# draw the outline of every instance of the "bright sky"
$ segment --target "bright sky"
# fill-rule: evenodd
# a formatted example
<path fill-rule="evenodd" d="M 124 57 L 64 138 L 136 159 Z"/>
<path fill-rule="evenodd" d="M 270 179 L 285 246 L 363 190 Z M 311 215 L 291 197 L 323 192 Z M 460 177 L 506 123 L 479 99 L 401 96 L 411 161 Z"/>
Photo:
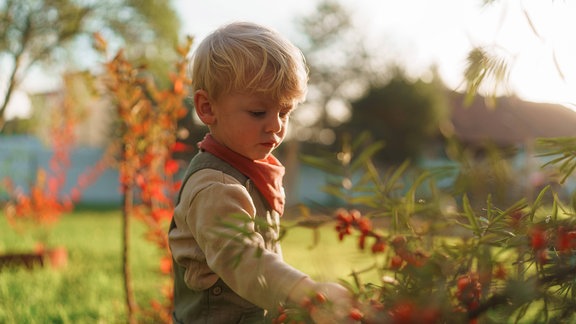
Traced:
<path fill-rule="evenodd" d="M 495 49 L 497 53 L 512 57 L 509 90 L 529 101 L 576 104 L 576 31 L 576 0 L 498 0 L 493 6 L 481 7 L 482 0 L 340 0 L 345 7 L 350 9 L 357 27 L 370 42 L 370 48 L 396 53 L 406 65 L 409 71 L 416 73 L 434 63 L 438 65 L 440 73 L 449 87 L 456 88 L 461 84 L 467 53 L 474 46 L 485 46 Z M 236 20 L 248 20 L 268 25 L 275 28 L 296 42 L 297 38 L 296 19 L 312 12 L 318 1 L 308 0 L 275 1 L 267 0 L 251 0 L 235 1 L 217 0 L 205 1 L 173 0 L 183 19 L 185 34 L 192 34 L 198 42 L 212 30 L 225 23 Z M 554 62 L 554 57 L 564 76 L 563 81 Z M 526 16 L 529 16 L 538 35 L 534 33 Z"/>
<path fill-rule="evenodd" d="M 408 71 L 417 75 L 424 69 L 435 63 L 447 85 L 455 90 L 461 83 L 467 55 L 472 46 L 486 46 L 513 58 L 508 89 L 528 101 L 560 103 L 576 109 L 576 31 L 576 0 L 497 0 L 494 5 L 482 8 L 480 0 L 338 0 L 350 11 L 358 29 L 369 42 L 368 46 L 388 56 L 395 55 L 404 63 Z M 183 0 L 171 0 L 180 14 L 183 22 L 183 35 L 193 35 L 198 42 L 218 26 L 236 20 L 247 20 L 271 26 L 287 36 L 296 43 L 299 38 L 297 27 L 297 19 L 312 13 L 319 0 L 244 0 L 240 1 L 220 0 L 201 1 Z M 12 106 L 19 107 L 28 106 L 24 93 L 17 93 Z M 27 111 L 12 109 L 7 116 L 27 115 Z M 525 15 L 529 16 L 538 35 L 533 31 Z M 556 68 L 554 57 L 563 74 L 564 81 Z"/>

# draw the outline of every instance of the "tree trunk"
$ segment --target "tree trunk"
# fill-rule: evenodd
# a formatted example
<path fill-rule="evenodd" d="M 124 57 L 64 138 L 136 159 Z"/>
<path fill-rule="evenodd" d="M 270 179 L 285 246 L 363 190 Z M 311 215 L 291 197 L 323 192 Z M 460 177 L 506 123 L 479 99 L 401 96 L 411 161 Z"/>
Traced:
<path fill-rule="evenodd" d="M 17 77 L 17 73 L 19 68 L 20 62 L 20 57 L 22 56 L 17 56 L 14 61 L 14 66 L 9 78 L 8 83 L 8 87 L 4 95 L 4 98 L 0 107 L 0 134 L 2 133 L 5 125 L 6 119 L 5 114 L 6 116 L 6 111 L 9 104 L 15 88 L 18 82 Z"/>
<path fill-rule="evenodd" d="M 29 15 L 26 20 L 25 28 L 23 32 L 22 37 L 20 44 L 20 49 L 14 53 L 14 65 L 9 78 L 8 83 L 8 87 L 6 90 L 2 104 L 0 106 L 0 135 L 4 128 L 6 120 L 5 116 L 7 108 L 12 96 L 14 91 L 17 87 L 19 85 L 20 79 L 18 76 L 19 71 L 22 69 L 21 65 L 23 64 L 24 56 L 28 47 L 29 42 L 31 34 L 32 27 L 32 23 Z"/>
<path fill-rule="evenodd" d="M 128 184 L 122 184 L 123 200 L 123 210 L 122 214 L 123 220 L 123 252 L 122 256 L 124 281 L 125 295 L 125 300 L 127 308 L 128 324 L 136 324 L 136 305 L 134 299 L 132 285 L 130 265 L 130 219 L 132 210 L 133 198 L 133 192 L 132 187 Z"/>

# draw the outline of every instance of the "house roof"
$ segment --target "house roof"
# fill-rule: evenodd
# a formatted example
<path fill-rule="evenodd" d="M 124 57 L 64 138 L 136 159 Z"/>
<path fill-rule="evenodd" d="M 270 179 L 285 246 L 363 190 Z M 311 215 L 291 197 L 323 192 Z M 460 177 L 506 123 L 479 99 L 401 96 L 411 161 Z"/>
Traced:
<path fill-rule="evenodd" d="M 495 106 L 488 105 L 484 97 L 477 96 L 469 106 L 464 106 L 464 94 L 454 94 L 450 97 L 452 110 L 451 120 L 455 136 L 465 143 L 480 143 L 488 141 L 500 145 L 510 145 L 521 144 L 539 138 L 564 137 L 576 137 L 576 112 L 562 105 L 556 104 L 527 102 L 515 97 L 497 97 Z"/>

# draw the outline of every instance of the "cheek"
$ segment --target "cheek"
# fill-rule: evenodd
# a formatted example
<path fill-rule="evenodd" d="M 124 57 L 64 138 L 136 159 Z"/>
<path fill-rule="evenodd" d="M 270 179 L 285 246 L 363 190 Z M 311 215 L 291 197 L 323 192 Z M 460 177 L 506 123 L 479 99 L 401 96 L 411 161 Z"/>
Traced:
<path fill-rule="evenodd" d="M 285 133 L 289 125 L 289 119 L 288 119 L 284 121 L 283 124 L 283 132 Z"/>
<path fill-rule="evenodd" d="M 287 121 L 283 123 L 283 126 L 281 132 L 279 133 L 282 139 L 285 137 L 288 129 L 288 125 L 289 125 L 288 121 Z"/>

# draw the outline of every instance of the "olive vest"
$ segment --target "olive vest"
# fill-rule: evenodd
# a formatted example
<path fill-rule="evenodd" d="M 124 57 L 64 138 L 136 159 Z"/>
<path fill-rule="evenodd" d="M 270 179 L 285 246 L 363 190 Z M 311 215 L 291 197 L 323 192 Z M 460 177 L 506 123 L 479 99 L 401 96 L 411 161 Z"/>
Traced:
<path fill-rule="evenodd" d="M 188 288 L 184 280 L 185 268 L 178 264 L 173 258 L 174 284 L 174 306 L 173 319 L 174 323 L 220 323 L 224 324 L 233 323 L 265 323 L 265 311 L 259 307 L 242 298 L 233 291 L 220 279 L 211 287 L 203 291 L 196 291 Z M 256 218 L 262 219 L 267 224 L 275 211 L 270 208 L 268 204 L 248 178 L 243 174 L 224 161 L 203 150 L 192 159 L 185 174 L 177 201 L 179 203 L 184 186 L 192 174 L 203 169 L 215 169 L 232 176 L 247 188 L 256 208 Z M 266 249 L 276 252 L 276 231 L 270 227 L 257 225 L 262 222 L 256 222 L 256 231 L 264 237 Z M 177 226 L 173 218 L 170 225 L 170 231 Z"/>

